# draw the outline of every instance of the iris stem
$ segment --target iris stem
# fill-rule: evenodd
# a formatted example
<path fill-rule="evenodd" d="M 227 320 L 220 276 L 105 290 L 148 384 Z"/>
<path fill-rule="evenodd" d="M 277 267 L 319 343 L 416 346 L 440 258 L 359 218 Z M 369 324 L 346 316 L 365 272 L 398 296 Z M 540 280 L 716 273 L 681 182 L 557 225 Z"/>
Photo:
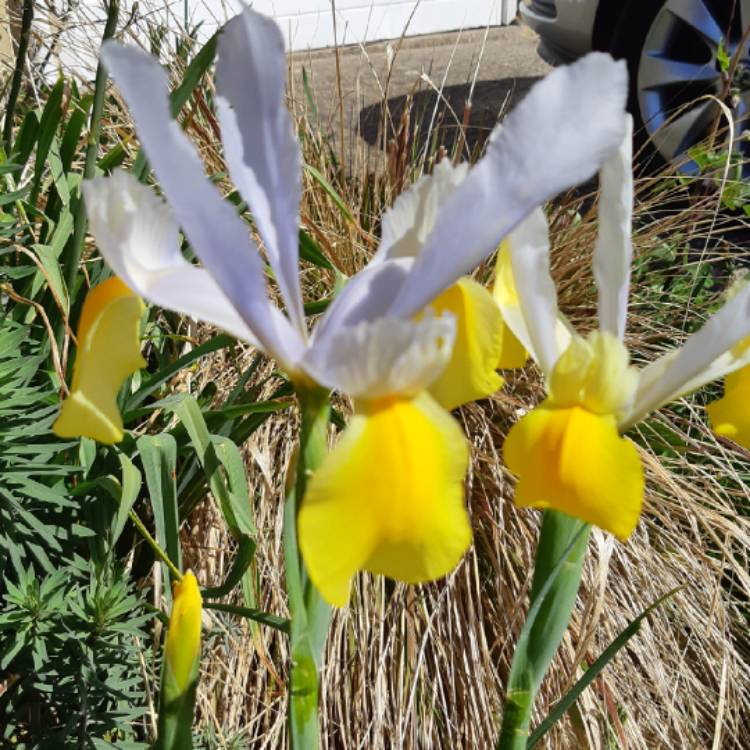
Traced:
<path fill-rule="evenodd" d="M 297 388 L 301 416 L 300 439 L 296 457 L 293 478 L 287 489 L 284 519 L 284 550 L 287 588 L 291 618 L 290 630 L 291 652 L 291 664 L 289 680 L 289 719 L 291 746 L 294 750 L 317 750 L 320 745 L 320 735 L 318 709 L 319 689 L 319 672 L 330 619 L 330 607 L 321 597 L 308 576 L 300 555 L 297 536 L 297 517 L 301 501 L 304 497 L 309 476 L 323 461 L 327 453 L 330 409 L 327 392 L 318 388 Z"/>
<path fill-rule="evenodd" d="M 136 513 L 132 509 L 129 513 L 129 517 L 143 538 L 150 547 L 158 559 L 164 563 L 174 577 L 176 581 L 182 580 L 182 574 L 166 553 L 159 545 L 150 533 Z"/>
<path fill-rule="evenodd" d="M 544 512 L 536 557 L 529 612 L 518 640 L 509 675 L 501 733 L 496 750 L 526 750 L 534 701 L 543 679 L 568 627 L 579 588 L 591 526 L 552 509 Z"/>

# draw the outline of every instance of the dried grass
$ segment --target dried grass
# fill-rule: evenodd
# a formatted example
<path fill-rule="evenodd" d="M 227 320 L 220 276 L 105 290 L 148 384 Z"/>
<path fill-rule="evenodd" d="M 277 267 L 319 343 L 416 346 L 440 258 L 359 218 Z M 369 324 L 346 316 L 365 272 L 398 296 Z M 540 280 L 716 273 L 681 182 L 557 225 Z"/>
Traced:
<path fill-rule="evenodd" d="M 642 445 L 660 445 L 666 434 L 679 445 L 677 451 L 664 456 L 642 447 L 648 482 L 645 512 L 639 528 L 626 545 L 595 531 L 573 623 L 539 697 L 536 718 L 540 719 L 627 624 L 666 592 L 679 587 L 681 591 L 649 617 L 644 627 L 581 698 L 576 709 L 541 744 L 547 748 L 748 748 L 747 724 L 750 719 L 750 641 L 747 630 L 749 522 L 748 509 L 748 454 L 730 442 L 718 440 L 708 431 L 700 404 L 693 398 L 661 412 L 633 432 Z M 512 506 L 512 481 L 501 461 L 502 442 L 517 413 L 540 402 L 544 386 L 533 367 L 509 376 L 506 388 L 492 399 L 464 408 L 459 415 L 472 442 L 473 461 L 467 485 L 475 539 L 469 555 L 444 582 L 411 588 L 361 574 L 348 609 L 335 613 L 323 673 L 323 732 L 327 748 L 493 748 L 513 646 L 525 616 L 539 516 Z M 284 641 L 269 631 L 251 634 L 246 627 L 213 642 L 200 697 L 203 720 L 223 729 L 225 747 L 234 732 L 242 731 L 243 747 L 285 747 Z M 640 181 L 635 254 L 645 261 L 672 237 L 683 255 L 659 272 L 680 279 L 698 262 L 716 265 L 719 282 L 729 254 L 737 261 L 736 248 L 727 247 L 713 226 L 717 194 L 690 198 L 673 174 Z M 261 531 L 257 565 L 266 609 L 286 612 L 281 573 L 282 487 L 296 428 L 288 414 L 272 419 L 247 445 L 249 476 L 256 499 L 255 513 Z M 584 330 L 594 325 L 595 296 L 588 263 L 595 231 L 595 212 L 587 208 L 580 223 L 571 226 L 571 212 L 590 203 L 590 196 L 570 195 L 554 208 L 555 243 L 554 266 L 564 311 Z M 651 290 L 635 287 L 628 340 L 637 361 L 648 361 L 684 338 L 685 301 L 665 292 L 657 303 Z M 348 272 L 362 266 L 373 247 L 372 236 L 345 225 L 325 194 L 310 183 L 302 214 Z M 344 190 L 349 207 L 361 205 L 362 182 L 345 180 L 321 160 L 313 162 Z M 245 365 L 226 368 L 207 362 L 204 376 L 229 388 Z M 383 197 L 391 194 L 386 159 L 378 176 L 369 178 Z M 315 298 L 326 283 L 315 270 L 306 275 Z M 691 324 L 706 314 L 711 298 L 689 311 Z M 655 211 L 672 206 L 675 210 L 654 218 Z"/>

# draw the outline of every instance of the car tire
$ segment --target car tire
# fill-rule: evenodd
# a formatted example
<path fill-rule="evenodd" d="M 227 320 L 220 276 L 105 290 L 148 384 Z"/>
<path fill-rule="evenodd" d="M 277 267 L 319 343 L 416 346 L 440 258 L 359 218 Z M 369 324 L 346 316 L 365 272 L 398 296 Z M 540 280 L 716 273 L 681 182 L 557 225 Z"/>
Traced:
<path fill-rule="evenodd" d="M 644 43 L 653 21 L 666 0 L 655 0 L 644 7 L 644 3 L 630 3 L 630 8 L 621 15 L 613 35 L 607 45 L 612 55 L 617 59 L 623 59 L 627 63 L 629 78 L 628 109 L 633 116 L 634 148 L 639 151 L 647 144 L 648 136 L 638 102 L 637 80 L 639 64 Z M 655 167 L 661 167 L 666 163 L 654 148 L 647 148 L 648 161 Z"/>

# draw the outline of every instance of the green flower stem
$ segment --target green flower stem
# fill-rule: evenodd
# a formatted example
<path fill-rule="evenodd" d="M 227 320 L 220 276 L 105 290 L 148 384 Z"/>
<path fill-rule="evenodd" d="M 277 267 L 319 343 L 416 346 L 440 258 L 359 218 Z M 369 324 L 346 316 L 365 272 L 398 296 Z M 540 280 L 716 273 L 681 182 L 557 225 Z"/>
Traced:
<path fill-rule="evenodd" d="M 130 518 L 143 538 L 153 551 L 158 559 L 160 559 L 168 568 L 176 581 L 180 581 L 183 575 L 153 537 L 135 512 L 131 510 L 129 513 Z"/>
<path fill-rule="evenodd" d="M 293 484 L 289 486 L 285 503 L 284 530 L 284 549 L 287 589 L 291 619 L 290 635 L 291 655 L 289 713 L 291 747 L 295 750 L 317 750 L 320 745 L 320 735 L 318 709 L 319 689 L 319 671 L 330 619 L 330 607 L 322 598 L 308 577 L 300 556 L 297 537 L 297 516 L 309 476 L 323 461 L 327 453 L 327 439 L 330 410 L 327 392 L 315 387 L 297 390 L 301 414 L 301 431 Z"/>
<path fill-rule="evenodd" d="M 497 746 L 498 750 L 525 750 L 528 741 L 531 717 L 536 694 L 568 626 L 578 591 L 591 527 L 583 522 L 553 510 L 548 510 L 544 512 L 536 558 L 529 612 L 516 647 L 509 677 L 500 739 Z"/>
<path fill-rule="evenodd" d="M 157 739 L 154 745 L 154 750 L 193 750 L 192 734 L 194 719 L 196 694 L 200 671 L 200 658 L 198 654 L 193 664 L 189 685 L 186 689 L 180 689 L 170 667 L 166 654 L 163 658 L 160 689 Z"/>

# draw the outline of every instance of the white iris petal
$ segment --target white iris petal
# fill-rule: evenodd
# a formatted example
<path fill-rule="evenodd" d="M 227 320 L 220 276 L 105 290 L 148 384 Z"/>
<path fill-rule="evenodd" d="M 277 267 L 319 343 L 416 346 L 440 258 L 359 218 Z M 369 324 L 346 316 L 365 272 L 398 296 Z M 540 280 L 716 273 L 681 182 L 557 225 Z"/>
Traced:
<path fill-rule="evenodd" d="M 217 96 L 216 104 L 230 176 L 251 209 L 292 320 L 298 330 L 305 332 L 304 316 L 298 278 L 299 205 L 301 198 L 301 156 L 290 115 L 283 102 L 286 80 L 286 69 L 283 40 L 276 22 L 249 9 L 227 23 L 220 36 L 216 74 Z"/>

